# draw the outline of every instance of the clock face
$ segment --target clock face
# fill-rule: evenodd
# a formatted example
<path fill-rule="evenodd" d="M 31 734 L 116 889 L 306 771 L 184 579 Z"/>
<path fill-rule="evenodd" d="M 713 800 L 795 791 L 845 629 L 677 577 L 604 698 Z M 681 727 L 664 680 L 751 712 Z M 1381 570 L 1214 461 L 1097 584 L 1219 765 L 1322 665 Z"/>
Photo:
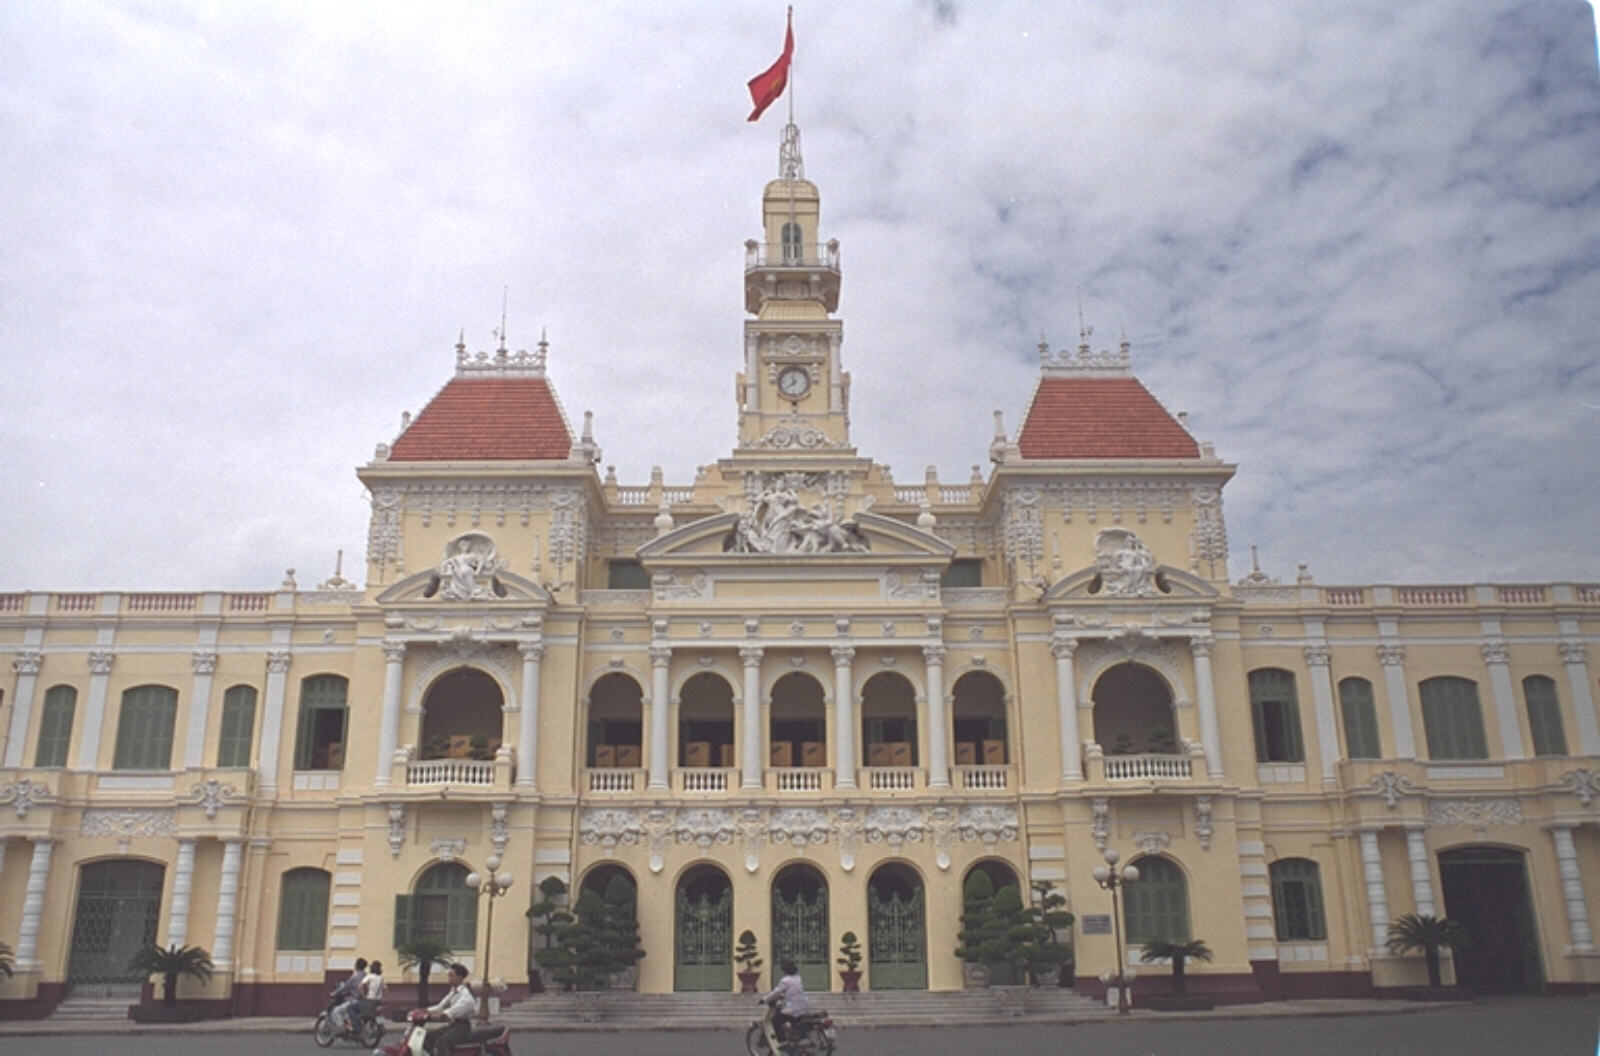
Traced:
<path fill-rule="evenodd" d="M 780 373 L 777 379 L 778 390 L 784 395 L 793 398 L 797 398 L 804 395 L 809 389 L 811 384 L 809 374 L 804 368 L 792 367 L 786 369 Z"/>

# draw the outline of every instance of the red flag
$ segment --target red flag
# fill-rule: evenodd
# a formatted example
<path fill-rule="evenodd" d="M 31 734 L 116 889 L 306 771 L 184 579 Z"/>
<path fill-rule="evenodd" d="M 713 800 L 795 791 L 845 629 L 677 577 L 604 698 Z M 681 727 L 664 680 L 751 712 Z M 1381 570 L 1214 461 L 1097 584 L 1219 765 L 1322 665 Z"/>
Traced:
<path fill-rule="evenodd" d="M 794 45 L 792 27 L 792 12 L 791 8 L 782 54 L 771 67 L 748 82 L 755 108 L 747 120 L 752 122 L 757 121 L 764 111 L 784 93 L 786 86 Z"/>

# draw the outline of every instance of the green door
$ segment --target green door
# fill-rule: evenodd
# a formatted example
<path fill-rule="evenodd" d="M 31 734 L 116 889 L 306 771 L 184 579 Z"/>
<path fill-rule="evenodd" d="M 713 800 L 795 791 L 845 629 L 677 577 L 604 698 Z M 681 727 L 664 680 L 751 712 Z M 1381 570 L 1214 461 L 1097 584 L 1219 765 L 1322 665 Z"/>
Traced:
<path fill-rule="evenodd" d="M 139 949 L 156 941 L 165 870 L 161 864 L 134 860 L 115 860 L 88 864 L 82 869 L 68 965 L 68 985 L 76 996 L 137 997 L 146 977 L 128 971 L 128 962 Z"/>
<path fill-rule="evenodd" d="M 827 887 L 819 884 L 809 895 L 803 891 L 796 891 L 791 898 L 775 887 L 772 906 L 773 978 L 779 977 L 778 965 L 785 959 L 794 960 L 807 991 L 824 992 L 830 989 L 829 941 Z"/>
<path fill-rule="evenodd" d="M 924 913 L 924 892 L 919 882 L 908 894 L 898 890 L 891 890 L 887 896 L 880 896 L 877 886 L 869 886 L 868 896 L 869 922 L 868 971 L 871 990 L 927 989 L 926 940 Z"/>
<path fill-rule="evenodd" d="M 676 899 L 676 956 L 675 989 L 679 991 L 732 991 L 732 892 L 730 886 L 713 895 L 703 891 L 694 899 L 682 886 L 678 889 Z"/>

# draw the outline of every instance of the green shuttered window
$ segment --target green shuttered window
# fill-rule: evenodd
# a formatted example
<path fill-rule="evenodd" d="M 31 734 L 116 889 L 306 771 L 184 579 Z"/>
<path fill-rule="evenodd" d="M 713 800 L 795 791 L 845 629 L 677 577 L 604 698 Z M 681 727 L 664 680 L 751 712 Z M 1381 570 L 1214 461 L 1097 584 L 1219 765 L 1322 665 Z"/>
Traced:
<path fill-rule="evenodd" d="M 217 760 L 217 767 L 250 767 L 251 754 L 257 695 L 253 687 L 240 685 L 229 688 L 224 697 Z"/>
<path fill-rule="evenodd" d="M 1346 745 L 1347 759 L 1382 759 L 1372 684 L 1364 678 L 1352 677 L 1340 681 L 1338 688 Z"/>
<path fill-rule="evenodd" d="M 1304 753 L 1294 676 L 1291 672 L 1279 669 L 1261 669 L 1248 673 L 1257 762 L 1304 762 Z"/>
<path fill-rule="evenodd" d="M 1568 750 L 1561 719 L 1559 702 L 1554 681 L 1546 676 L 1535 675 L 1522 680 L 1529 724 L 1536 756 L 1564 756 L 1568 754 Z"/>
<path fill-rule="evenodd" d="M 1140 873 L 1139 880 L 1124 887 L 1124 910 L 1127 940 L 1131 944 L 1139 944 L 1159 939 L 1185 942 L 1191 937 L 1187 906 L 1186 880 L 1179 866 L 1164 857 L 1144 857 L 1134 862 Z"/>
<path fill-rule="evenodd" d="M 45 695 L 35 761 L 36 767 L 61 767 L 66 765 L 75 711 L 76 689 L 70 686 L 59 685 L 50 688 Z"/>
<path fill-rule="evenodd" d="M 325 948 L 331 876 L 324 870 L 312 868 L 301 868 L 288 871 L 283 876 L 279 910 L 278 947 L 279 951 L 321 951 Z"/>
<path fill-rule="evenodd" d="M 1285 859 L 1272 863 L 1269 867 L 1273 898 L 1277 940 L 1282 941 L 1316 941 L 1327 939 L 1327 932 L 1320 886 L 1319 866 L 1314 862 L 1306 859 Z"/>
<path fill-rule="evenodd" d="M 168 687 L 151 685 L 136 687 L 124 692 L 118 723 L 113 768 L 119 770 L 166 770 L 170 768 L 173 733 L 177 704 L 177 691 Z"/>
<path fill-rule="evenodd" d="M 1450 675 L 1425 680 L 1418 686 L 1430 759 L 1438 760 L 1464 760 L 1489 758 L 1476 683 Z"/>

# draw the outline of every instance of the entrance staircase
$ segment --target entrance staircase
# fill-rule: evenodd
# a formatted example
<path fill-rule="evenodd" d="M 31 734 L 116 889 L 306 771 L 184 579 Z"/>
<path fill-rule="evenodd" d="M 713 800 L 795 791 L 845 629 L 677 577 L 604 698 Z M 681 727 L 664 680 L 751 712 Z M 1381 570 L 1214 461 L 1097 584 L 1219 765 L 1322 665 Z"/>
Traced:
<path fill-rule="evenodd" d="M 964 1025 L 1003 1022 L 1056 1022 L 1114 1016 L 1116 1012 L 1094 998 L 1058 988 L 997 987 L 950 992 L 892 991 L 847 994 L 827 993 L 809 995 L 814 1009 L 825 1009 L 841 1027 Z M 642 994 L 612 991 L 591 993 L 547 993 L 531 996 L 505 1008 L 495 1019 L 516 1029 L 573 1030 L 594 1028 L 719 1029 L 744 1026 L 758 1016 L 756 996 L 715 993 Z"/>
<path fill-rule="evenodd" d="M 47 1018 L 52 1021 L 80 1023 L 84 1022 L 129 1021 L 128 1008 L 139 1001 L 139 995 L 136 991 L 130 996 L 113 997 L 101 996 L 69 996 L 58 1005 Z"/>

